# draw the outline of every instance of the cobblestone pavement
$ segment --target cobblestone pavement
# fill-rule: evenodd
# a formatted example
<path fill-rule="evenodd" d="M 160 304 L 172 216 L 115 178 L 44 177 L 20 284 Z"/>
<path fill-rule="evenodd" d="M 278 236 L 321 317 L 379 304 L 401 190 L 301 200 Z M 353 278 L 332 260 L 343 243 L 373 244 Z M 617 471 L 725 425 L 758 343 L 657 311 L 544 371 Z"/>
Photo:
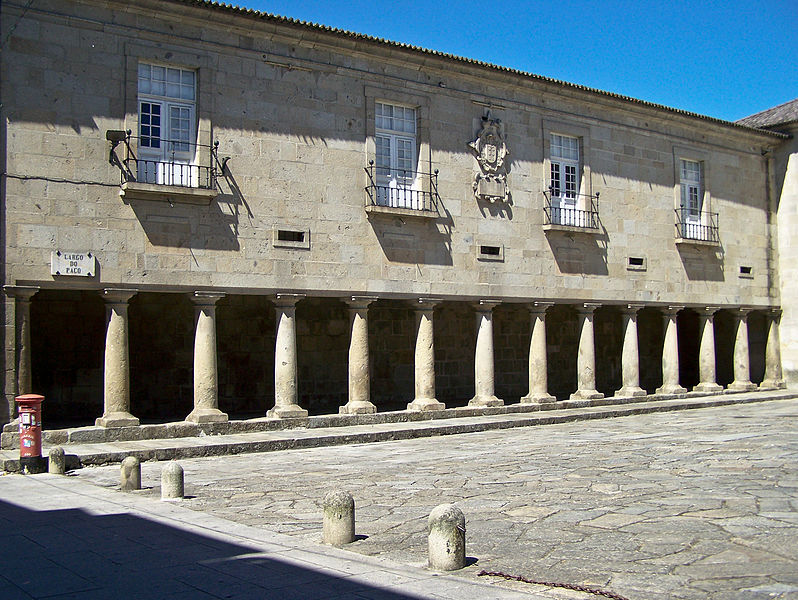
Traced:
<path fill-rule="evenodd" d="M 420 566 L 426 561 L 426 516 L 439 503 L 455 502 L 467 517 L 467 553 L 477 561 L 458 573 L 474 579 L 481 569 L 522 575 L 531 579 L 597 586 L 636 600 L 660 598 L 714 599 L 798 598 L 798 399 L 750 405 L 713 408 L 415 440 L 181 461 L 186 473 L 186 507 L 232 520 L 318 541 L 321 534 L 319 500 L 332 488 L 348 489 L 356 499 L 358 540 L 347 549 Z M 103 486 L 118 486 L 118 466 L 79 470 L 77 476 Z M 144 495 L 159 495 L 160 464 L 143 464 Z M 582 594 L 563 592 L 562 597 L 585 598 Z"/>

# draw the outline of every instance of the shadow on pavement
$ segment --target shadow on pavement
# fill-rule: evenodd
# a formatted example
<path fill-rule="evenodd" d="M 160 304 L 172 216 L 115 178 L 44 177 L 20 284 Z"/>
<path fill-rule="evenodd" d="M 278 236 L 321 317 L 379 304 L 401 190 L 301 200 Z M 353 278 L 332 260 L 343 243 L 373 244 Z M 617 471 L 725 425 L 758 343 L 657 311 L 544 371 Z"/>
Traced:
<path fill-rule="evenodd" d="M 422 597 L 383 589 L 350 579 L 324 567 L 312 568 L 263 554 L 256 546 L 239 545 L 186 531 L 158 522 L 128 514 L 94 515 L 80 509 L 37 511 L 0 501 L 0 598 L 7 600 L 38 598 L 94 600 L 151 599 L 263 599 L 298 600 L 331 599 L 416 600 Z"/>

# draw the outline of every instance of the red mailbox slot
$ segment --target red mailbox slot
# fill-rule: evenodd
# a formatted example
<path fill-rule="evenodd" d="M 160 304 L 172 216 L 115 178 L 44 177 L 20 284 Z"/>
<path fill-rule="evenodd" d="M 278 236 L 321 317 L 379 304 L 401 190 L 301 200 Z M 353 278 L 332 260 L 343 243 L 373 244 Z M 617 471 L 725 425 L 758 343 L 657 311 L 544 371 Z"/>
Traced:
<path fill-rule="evenodd" d="M 44 396 L 33 394 L 26 394 L 15 398 L 18 405 L 19 423 L 20 459 L 29 458 L 41 458 L 42 441 L 41 406 Z"/>

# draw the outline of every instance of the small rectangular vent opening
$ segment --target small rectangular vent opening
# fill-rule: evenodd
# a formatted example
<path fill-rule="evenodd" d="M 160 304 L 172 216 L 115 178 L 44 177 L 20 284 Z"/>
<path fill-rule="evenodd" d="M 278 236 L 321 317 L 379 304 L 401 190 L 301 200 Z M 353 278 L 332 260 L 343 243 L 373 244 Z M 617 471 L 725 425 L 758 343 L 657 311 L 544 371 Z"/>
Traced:
<path fill-rule="evenodd" d="M 647 269 L 646 264 L 646 257 L 634 257 L 630 256 L 627 260 L 627 269 L 630 270 L 644 271 Z"/>
<path fill-rule="evenodd" d="M 752 273 L 752 267 L 750 266 L 740 266 L 740 275 L 751 275 Z"/>
<path fill-rule="evenodd" d="M 278 230 L 278 240 L 281 241 L 292 242 L 296 242 L 301 243 L 305 241 L 305 231 Z"/>
<path fill-rule="evenodd" d="M 484 255 L 497 257 L 501 255 L 501 248 L 497 246 L 485 246 L 483 244 L 480 248 L 480 253 Z"/>

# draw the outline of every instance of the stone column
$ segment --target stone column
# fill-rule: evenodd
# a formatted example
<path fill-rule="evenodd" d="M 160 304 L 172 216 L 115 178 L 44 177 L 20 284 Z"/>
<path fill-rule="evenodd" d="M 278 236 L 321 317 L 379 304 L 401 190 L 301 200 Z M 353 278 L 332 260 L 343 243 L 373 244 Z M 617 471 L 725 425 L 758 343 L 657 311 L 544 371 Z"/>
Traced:
<path fill-rule="evenodd" d="M 6 379 L 8 385 L 14 389 L 7 389 L 8 407 L 8 415 L 10 421 L 16 410 L 15 396 L 32 393 L 32 377 L 30 325 L 30 305 L 32 297 L 39 291 L 40 287 L 30 286 L 5 285 L 3 290 L 10 298 L 14 298 L 15 326 L 14 359 L 15 368 L 13 380 Z"/>
<path fill-rule="evenodd" d="M 106 302 L 106 318 L 107 322 L 104 363 L 104 414 L 96 420 L 96 425 L 103 427 L 139 426 L 139 419 L 130 414 L 130 390 L 128 324 L 128 302 L 139 290 L 115 289 L 105 289 L 102 294 Z"/>
<path fill-rule="evenodd" d="M 444 410 L 446 406 L 435 398 L 435 363 L 433 335 L 434 331 L 433 322 L 433 314 L 435 305 L 439 303 L 439 299 L 419 298 L 416 311 L 415 372 L 415 399 L 407 405 L 407 410 L 426 411 Z"/>
<path fill-rule="evenodd" d="M 376 407 L 370 400 L 369 346 L 368 341 L 368 325 L 367 314 L 369 304 L 377 299 L 376 297 L 364 296 L 353 296 L 348 302 L 349 306 L 351 331 L 349 353 L 349 396 L 347 404 L 339 408 L 339 414 L 369 414 L 376 413 Z"/>
<path fill-rule="evenodd" d="M 677 314 L 684 307 L 678 306 L 669 306 L 662 309 L 663 311 L 665 326 L 665 334 L 662 355 L 662 363 L 663 385 L 655 391 L 658 394 L 679 394 L 686 393 L 687 389 L 679 385 L 679 358 L 678 337 Z"/>
<path fill-rule="evenodd" d="M 700 380 L 699 384 L 694 387 L 694 391 L 703 392 L 714 392 L 721 391 L 723 387 L 716 383 L 716 358 L 714 324 L 714 314 L 720 309 L 717 307 L 705 307 L 697 310 L 700 320 L 699 376 Z"/>
<path fill-rule="evenodd" d="M 502 406 L 505 402 L 495 396 L 495 380 L 492 311 L 500 302 L 493 300 L 481 300 L 476 306 L 477 336 L 475 355 L 475 395 L 469 402 L 469 406 Z"/>
<path fill-rule="evenodd" d="M 216 332 L 216 302 L 224 297 L 224 293 L 206 292 L 195 292 L 192 299 L 195 305 L 196 315 L 193 372 L 194 386 L 194 408 L 185 420 L 196 423 L 206 423 L 225 422 L 229 417 L 218 409 L 218 386 Z"/>
<path fill-rule="evenodd" d="M 296 303 L 303 299 L 306 295 L 294 294 L 278 294 L 276 300 L 276 323 L 275 358 L 275 407 L 267 412 L 267 416 L 279 418 L 306 418 L 309 413 L 298 405 L 297 353 L 296 344 L 296 324 L 295 319 Z"/>
<path fill-rule="evenodd" d="M 540 404 L 553 402 L 557 399 L 548 393 L 547 386 L 547 356 L 546 333 L 546 311 L 554 304 L 550 302 L 534 302 L 529 309 L 532 321 L 528 363 L 529 390 L 528 394 L 520 399 L 520 404 Z"/>
<path fill-rule="evenodd" d="M 577 361 L 577 370 L 578 388 L 576 392 L 570 395 L 572 400 L 589 399 L 600 399 L 605 396 L 596 390 L 595 377 L 595 351 L 593 318 L 595 309 L 601 306 L 600 304 L 585 303 L 578 308 L 580 323 L 580 334 Z"/>
<path fill-rule="evenodd" d="M 741 308 L 733 312 L 736 319 L 736 333 L 733 357 L 734 367 L 734 380 L 728 387 L 729 390 L 736 391 L 751 391 L 757 389 L 757 385 L 750 381 L 749 345 L 748 338 L 748 315 L 751 309 L 747 308 Z"/>
<path fill-rule="evenodd" d="M 767 312 L 768 326 L 768 334 L 766 348 L 766 357 L 765 378 L 758 388 L 763 390 L 774 389 L 782 389 L 786 387 L 783 377 L 780 350 L 780 332 L 779 332 L 781 313 L 781 309 L 773 309 Z"/>
<path fill-rule="evenodd" d="M 644 396 L 648 393 L 640 387 L 640 372 L 639 343 L 637 321 L 637 314 L 644 306 L 640 304 L 630 304 L 622 309 L 624 328 L 624 336 L 622 354 L 622 388 L 615 393 L 615 397 L 635 397 Z"/>

